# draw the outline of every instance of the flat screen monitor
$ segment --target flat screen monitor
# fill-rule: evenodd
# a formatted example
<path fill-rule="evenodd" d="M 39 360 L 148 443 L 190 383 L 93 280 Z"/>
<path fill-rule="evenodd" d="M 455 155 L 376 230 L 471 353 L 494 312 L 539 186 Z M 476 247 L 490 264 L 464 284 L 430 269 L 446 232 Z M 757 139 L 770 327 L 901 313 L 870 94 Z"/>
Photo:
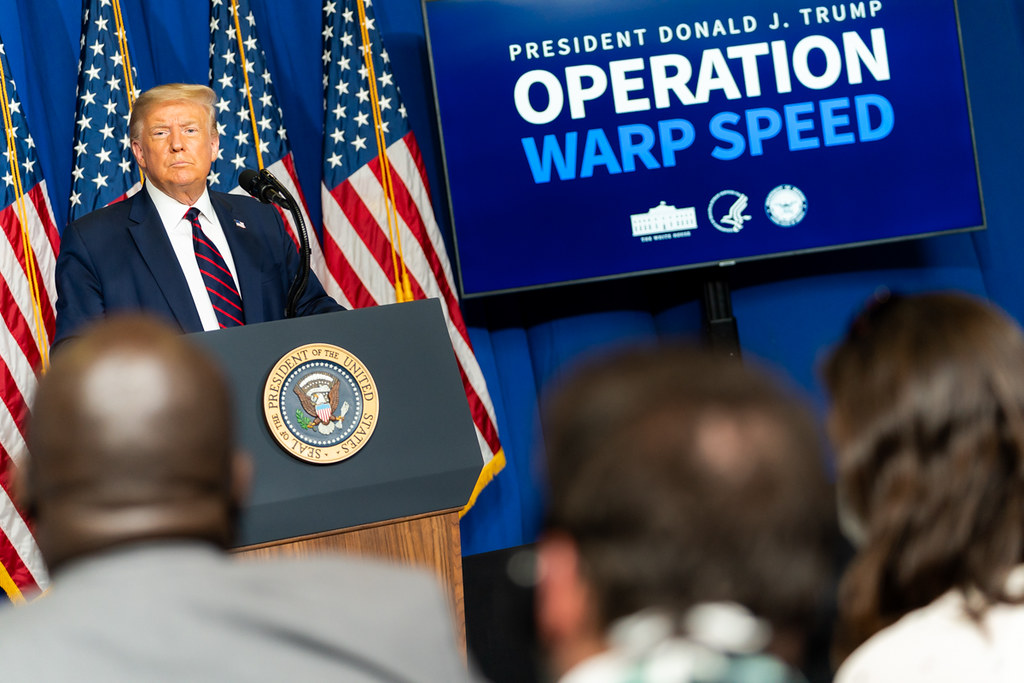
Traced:
<path fill-rule="evenodd" d="M 471 296 L 839 248 L 984 227 L 984 213 L 970 115 L 955 0 L 871 0 L 815 5 L 802 1 L 710 0 L 424 0 L 423 4 L 450 203 L 461 294 Z"/>

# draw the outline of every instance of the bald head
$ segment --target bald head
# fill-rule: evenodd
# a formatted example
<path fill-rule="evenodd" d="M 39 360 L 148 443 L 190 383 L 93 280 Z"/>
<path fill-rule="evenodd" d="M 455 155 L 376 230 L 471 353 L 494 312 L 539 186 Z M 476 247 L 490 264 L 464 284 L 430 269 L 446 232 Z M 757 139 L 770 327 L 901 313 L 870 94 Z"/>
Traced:
<path fill-rule="evenodd" d="M 39 387 L 30 428 L 30 457 L 24 489 L 27 506 L 35 519 L 37 540 L 51 570 L 68 560 L 115 545 L 144 540 L 167 538 L 199 538 L 226 546 L 231 540 L 236 502 L 232 489 L 233 426 L 231 400 L 225 381 L 212 361 L 175 331 L 145 317 L 106 319 L 60 351 Z"/>

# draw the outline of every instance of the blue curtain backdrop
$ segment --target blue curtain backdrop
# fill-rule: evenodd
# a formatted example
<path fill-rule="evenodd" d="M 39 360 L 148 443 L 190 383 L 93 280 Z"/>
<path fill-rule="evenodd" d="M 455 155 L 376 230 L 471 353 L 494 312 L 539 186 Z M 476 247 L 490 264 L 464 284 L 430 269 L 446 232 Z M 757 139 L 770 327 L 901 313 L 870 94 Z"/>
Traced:
<path fill-rule="evenodd" d="M 1020 0 L 964 0 L 960 8 L 969 83 L 988 224 L 988 231 L 826 254 L 744 264 L 712 274 L 729 279 L 744 354 L 781 366 L 819 405 L 823 404 L 814 371 L 822 350 L 833 344 L 855 310 L 881 285 L 904 292 L 952 288 L 987 296 L 1024 321 L 1024 276 L 1018 263 L 1024 244 L 1019 218 L 1024 131 L 1020 124 L 1024 67 L 1024 3 Z M 469 301 L 464 305 L 471 336 L 493 398 L 508 463 L 462 523 L 464 553 L 470 554 L 534 541 L 543 515 L 543 498 L 533 463 L 539 435 L 537 399 L 551 380 L 581 357 L 619 345 L 670 337 L 693 337 L 700 332 L 700 286 L 704 273 L 689 272 Z M 80 0 L 0 0 L 0 29 L 47 180 L 59 226 L 67 222 L 81 11 Z M 319 0 L 252 0 L 252 8 L 273 73 L 303 188 L 314 222 L 318 224 L 322 129 L 321 53 L 321 5 Z M 208 82 L 208 0 L 121 0 L 142 88 L 169 81 Z M 448 232 L 448 219 L 419 0 L 375 0 L 376 18 L 427 164 L 438 219 Z"/>

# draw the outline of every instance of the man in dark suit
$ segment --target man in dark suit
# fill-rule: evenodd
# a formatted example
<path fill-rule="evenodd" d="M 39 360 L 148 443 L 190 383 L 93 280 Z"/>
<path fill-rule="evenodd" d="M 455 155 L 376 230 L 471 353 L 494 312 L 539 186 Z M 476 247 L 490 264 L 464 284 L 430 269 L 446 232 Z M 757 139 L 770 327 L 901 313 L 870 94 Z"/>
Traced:
<path fill-rule="evenodd" d="M 450 613 L 435 578 L 424 572 L 377 561 L 331 556 L 265 560 L 233 558 L 223 550 L 231 545 L 239 499 L 248 481 L 246 460 L 235 451 L 231 394 L 218 368 L 182 335 L 158 322 L 115 315 L 94 325 L 54 359 L 34 401 L 29 460 L 19 471 L 24 478 L 16 492 L 33 520 L 36 540 L 54 580 L 48 594 L 27 605 L 0 609 L 0 669 L 3 681 L 344 681 L 364 683 L 461 683 L 470 678 L 458 649 Z"/>
<path fill-rule="evenodd" d="M 55 345 L 75 334 L 84 323 L 115 311 L 148 311 L 176 324 L 184 333 L 208 330 L 241 323 L 255 323 L 283 318 L 290 286 L 299 264 L 299 255 L 276 210 L 251 198 L 209 191 L 206 180 L 219 146 L 212 89 L 202 85 L 166 84 L 147 91 L 136 100 L 129 125 L 132 150 L 147 179 L 145 185 L 136 195 L 79 219 L 65 230 L 56 267 L 57 311 Z M 342 310 L 325 292 L 312 273 L 296 310 L 298 316 Z M 211 292 L 204 271 L 215 271 L 230 300 L 217 291 Z M 216 266 L 195 250 L 197 240 L 218 253 Z M 194 206 L 196 216 L 186 216 Z"/>

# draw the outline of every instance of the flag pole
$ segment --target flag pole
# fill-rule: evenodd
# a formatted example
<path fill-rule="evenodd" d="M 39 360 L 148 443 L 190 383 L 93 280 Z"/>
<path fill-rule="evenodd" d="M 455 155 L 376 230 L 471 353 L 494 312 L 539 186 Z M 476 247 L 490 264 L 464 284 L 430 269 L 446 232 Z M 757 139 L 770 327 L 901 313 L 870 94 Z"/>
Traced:
<path fill-rule="evenodd" d="M 119 0 L 113 0 L 112 4 L 118 39 L 118 48 L 122 58 L 122 66 L 126 88 L 126 93 L 128 105 L 129 117 L 133 108 L 135 91 L 130 55 L 127 43 L 127 35 L 122 16 Z M 144 184 L 145 176 L 141 168 L 138 168 L 140 184 Z"/>
<path fill-rule="evenodd" d="M 258 168 L 261 170 L 265 168 L 260 147 L 258 129 L 249 81 L 241 29 L 238 13 L 238 9 L 237 0 L 231 0 L 232 15 L 233 15 L 240 58 L 241 69 L 244 81 L 246 101 L 248 105 L 250 122 L 253 133 L 254 145 L 257 157 Z"/>
<path fill-rule="evenodd" d="M 395 271 L 395 280 L 396 302 L 413 301 L 407 269 L 402 250 L 402 243 L 397 213 L 397 208 L 381 114 L 373 61 L 372 44 L 369 37 L 364 0 L 356 0 L 359 14 L 362 45 L 362 50 L 369 88 L 370 108 L 373 114 L 375 134 L 386 201 L 386 210 L 389 232 L 391 238 L 393 267 Z"/>

